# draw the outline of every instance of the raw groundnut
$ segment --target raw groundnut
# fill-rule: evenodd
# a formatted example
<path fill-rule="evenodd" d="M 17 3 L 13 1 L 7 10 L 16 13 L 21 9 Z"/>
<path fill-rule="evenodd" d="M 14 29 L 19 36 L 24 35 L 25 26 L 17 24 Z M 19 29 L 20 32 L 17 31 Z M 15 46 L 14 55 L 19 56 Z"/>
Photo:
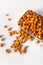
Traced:
<path fill-rule="evenodd" d="M 5 39 L 6 38 L 1 38 L 1 41 L 4 41 Z"/>
<path fill-rule="evenodd" d="M 12 32 L 9 32 L 9 36 L 12 36 L 13 35 Z"/>
<path fill-rule="evenodd" d="M 32 40 L 31 41 L 35 38 L 33 36 L 29 35 L 28 38 L 28 40 Z"/>
<path fill-rule="evenodd" d="M 10 27 L 9 26 L 8 31 L 11 31 L 12 29 L 12 27 Z"/>
<path fill-rule="evenodd" d="M 6 12 L 5 16 L 9 16 L 8 12 L 7 14 Z"/>
<path fill-rule="evenodd" d="M 7 28 L 8 26 L 9 25 L 4 25 L 4 28 Z"/>
<path fill-rule="evenodd" d="M 11 53 L 11 50 L 9 49 L 4 50 L 7 52 L 5 53 Z"/>
<path fill-rule="evenodd" d="M 24 50 L 20 50 L 20 54 L 24 54 Z"/>
<path fill-rule="evenodd" d="M 17 31 L 10 31 L 9 34 L 11 36 L 15 34 L 19 34 L 18 33 Z"/>
<path fill-rule="evenodd" d="M 0 35 L 0 38 L 4 37 L 2 36 L 4 35 Z"/>
<path fill-rule="evenodd" d="M 11 21 L 12 19 L 13 18 L 8 18 L 8 21 Z"/>
<path fill-rule="evenodd" d="M 20 54 L 22 54 L 26 53 L 28 46 L 24 46 L 23 49 L 20 50 Z"/>
<path fill-rule="evenodd" d="M 38 39 L 36 42 L 37 44 L 41 42 L 39 41 Z"/>
<path fill-rule="evenodd" d="M 0 47 L 3 47 L 4 45 L 4 43 L 0 43 Z"/>

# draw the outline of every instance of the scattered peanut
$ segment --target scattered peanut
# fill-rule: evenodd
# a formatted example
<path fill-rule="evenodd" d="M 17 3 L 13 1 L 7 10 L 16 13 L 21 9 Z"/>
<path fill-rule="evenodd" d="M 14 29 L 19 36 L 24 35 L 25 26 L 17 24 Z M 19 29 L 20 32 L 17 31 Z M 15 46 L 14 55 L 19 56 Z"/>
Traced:
<path fill-rule="evenodd" d="M 3 47 L 4 45 L 4 43 L 0 43 L 0 47 Z"/>
<path fill-rule="evenodd" d="M 11 21 L 11 18 L 8 18 L 8 21 Z"/>
<path fill-rule="evenodd" d="M 9 14 L 5 14 L 5 16 L 9 16 Z"/>
<path fill-rule="evenodd" d="M 0 35 L 0 38 L 4 37 L 2 36 L 4 35 Z"/>
<path fill-rule="evenodd" d="M 9 25 L 4 25 L 4 28 L 7 28 L 8 26 Z"/>
<path fill-rule="evenodd" d="M 11 50 L 9 49 L 4 50 L 7 52 L 5 53 L 11 53 Z"/>
<path fill-rule="evenodd" d="M 4 41 L 5 39 L 6 38 L 1 38 L 1 41 Z"/>
<path fill-rule="evenodd" d="M 38 39 L 36 42 L 37 44 L 41 42 L 39 41 Z"/>
<path fill-rule="evenodd" d="M 12 29 L 12 27 L 8 28 L 8 31 L 11 31 Z"/>
<path fill-rule="evenodd" d="M 19 34 L 18 33 L 17 31 L 13 31 L 9 32 L 9 35 L 11 36 L 15 34 Z"/>

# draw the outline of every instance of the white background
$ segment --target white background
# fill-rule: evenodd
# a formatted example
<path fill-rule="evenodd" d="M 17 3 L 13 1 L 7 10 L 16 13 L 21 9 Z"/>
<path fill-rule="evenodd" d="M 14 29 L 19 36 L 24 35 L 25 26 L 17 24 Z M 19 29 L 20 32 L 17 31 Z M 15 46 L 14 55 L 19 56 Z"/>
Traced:
<path fill-rule="evenodd" d="M 43 0 L 0 0 L 0 34 L 4 34 L 4 37 L 7 39 L 4 41 L 5 45 L 3 48 L 0 48 L 0 65 L 43 65 L 43 47 L 40 47 L 41 42 L 40 44 L 36 44 L 34 39 L 34 41 L 28 41 L 23 45 L 30 45 L 30 47 L 28 49 L 26 54 L 20 55 L 19 53 L 15 53 L 13 52 L 9 54 L 6 54 L 5 50 L 7 47 L 8 49 L 11 44 L 12 44 L 12 40 L 13 40 L 15 36 L 9 37 L 7 30 L 2 27 L 5 25 L 5 24 L 10 26 L 11 27 L 12 26 L 14 30 L 19 30 L 19 26 L 17 24 L 18 21 L 23 14 L 24 12 L 25 14 L 25 10 L 26 12 L 29 8 L 30 9 L 34 10 L 43 15 Z M 5 16 L 6 13 L 9 13 L 10 14 L 9 18 L 10 16 L 12 18 L 11 22 L 8 22 L 8 17 Z"/>

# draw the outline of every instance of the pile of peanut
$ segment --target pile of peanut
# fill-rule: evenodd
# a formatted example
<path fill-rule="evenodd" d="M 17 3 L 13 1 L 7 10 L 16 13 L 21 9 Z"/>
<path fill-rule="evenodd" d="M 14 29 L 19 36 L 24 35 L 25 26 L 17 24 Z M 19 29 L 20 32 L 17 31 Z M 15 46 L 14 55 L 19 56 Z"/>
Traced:
<path fill-rule="evenodd" d="M 20 54 L 21 54 L 25 53 L 27 48 L 29 47 L 27 46 L 22 46 L 22 44 L 26 42 L 28 40 L 33 40 L 33 37 L 22 30 L 19 30 L 18 32 L 18 36 L 16 36 L 16 40 L 14 40 L 11 46 L 11 47 L 14 51 L 15 52 L 20 52 Z"/>
<path fill-rule="evenodd" d="M 20 26 L 20 30 L 17 31 L 14 30 L 12 31 L 12 27 L 10 27 L 8 28 L 8 26 L 7 25 L 4 25 L 4 28 L 7 28 L 9 33 L 9 36 L 12 37 L 12 35 L 18 35 L 18 36 L 16 36 L 16 39 L 13 40 L 12 45 L 10 46 L 11 49 L 6 49 L 5 51 L 8 53 L 10 53 L 11 52 L 11 49 L 13 50 L 14 52 L 19 52 L 20 54 L 26 53 L 26 50 L 27 50 L 28 46 L 23 46 L 22 44 L 24 44 L 27 40 L 31 40 L 32 41 L 34 38 L 33 36 L 34 36 L 40 39 L 43 41 L 43 16 L 40 15 L 41 15 L 31 10 L 29 10 L 21 17 L 20 20 L 18 21 L 18 24 Z M 0 35 L 0 39 L 1 39 L 1 41 L 4 41 L 5 40 L 5 38 L 4 39 L 2 35 Z M 4 45 L 3 43 L 0 43 L 0 47 L 3 47 Z M 11 18 L 8 18 L 8 21 L 11 21 Z M 38 40 L 36 41 L 36 43 L 39 43 L 40 41 Z M 6 14 L 6 16 L 9 16 L 9 14 Z M 40 46 L 42 46 L 41 44 Z M 32 35 L 34 35 L 32 36 Z"/>
<path fill-rule="evenodd" d="M 33 34 L 31 35 L 35 36 L 40 39 L 43 39 L 43 16 L 42 16 L 39 14 L 31 10 L 28 10 L 20 19 L 18 23 L 19 26 L 20 24 L 21 29 L 27 32 L 28 33 Z"/>

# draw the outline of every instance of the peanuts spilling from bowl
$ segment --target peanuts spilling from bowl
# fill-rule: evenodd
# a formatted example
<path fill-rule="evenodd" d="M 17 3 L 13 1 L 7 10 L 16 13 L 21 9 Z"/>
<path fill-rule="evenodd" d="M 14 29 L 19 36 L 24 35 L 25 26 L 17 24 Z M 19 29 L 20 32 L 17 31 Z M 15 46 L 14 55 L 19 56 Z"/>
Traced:
<path fill-rule="evenodd" d="M 42 16 L 39 14 L 31 10 L 28 10 L 20 19 L 18 23 L 18 26 L 19 24 L 22 30 L 27 32 L 28 33 L 29 33 L 38 38 L 42 40 L 43 38 L 43 16 Z"/>
<path fill-rule="evenodd" d="M 13 34 L 14 35 L 19 35 L 15 37 L 17 38 L 15 39 L 14 39 L 11 46 L 10 47 L 13 51 L 14 52 L 20 52 L 18 53 L 22 54 L 26 53 L 26 51 L 28 47 L 29 46 L 25 46 L 21 45 L 23 44 L 28 40 L 32 40 L 30 41 L 34 40 L 35 37 L 43 41 L 43 16 L 42 16 L 39 14 L 31 10 L 29 10 L 25 12 L 23 16 L 19 19 L 18 24 L 20 26 L 20 30 L 18 31 L 13 30 L 12 32 L 12 27 L 10 27 L 9 29 L 7 25 L 4 26 L 4 28 L 8 28 L 8 29 L 9 35 L 11 38 Z M 8 53 L 10 53 L 12 51 L 9 49 L 4 50 Z M 37 40 L 36 43 L 39 43 L 41 41 Z M 3 44 L 0 44 L 0 47 L 3 47 Z M 3 41 L 6 39 L 4 38 L 1 39 Z M 9 14 L 6 14 L 6 16 L 9 16 Z M 9 22 L 11 19 L 8 18 Z M 0 34 L 0 38 L 2 37 Z"/>

